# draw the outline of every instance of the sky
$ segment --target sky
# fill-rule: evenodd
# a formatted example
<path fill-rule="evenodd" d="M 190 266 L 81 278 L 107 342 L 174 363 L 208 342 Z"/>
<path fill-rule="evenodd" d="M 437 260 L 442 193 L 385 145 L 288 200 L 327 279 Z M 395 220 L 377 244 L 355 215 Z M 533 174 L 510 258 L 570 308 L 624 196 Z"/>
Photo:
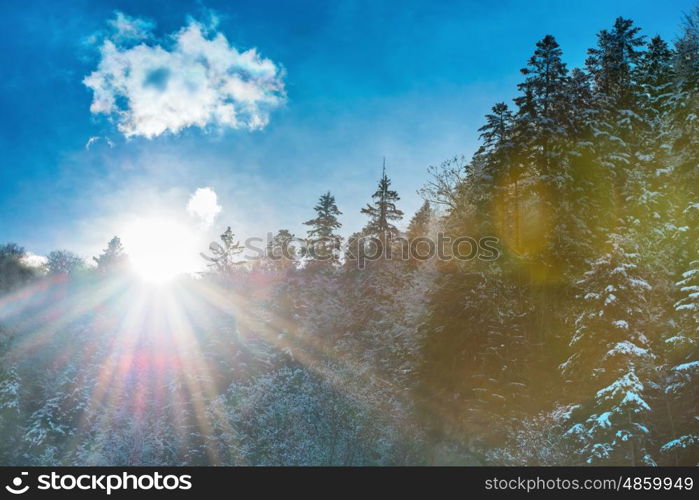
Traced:
<path fill-rule="evenodd" d="M 359 212 L 375 189 L 383 157 L 408 219 L 422 202 L 416 192 L 426 179 L 426 168 L 458 155 L 472 155 L 484 115 L 494 103 L 515 98 L 520 72 L 538 40 L 550 33 L 558 39 L 569 67 L 581 65 L 599 30 L 610 27 L 617 16 L 630 17 L 649 37 L 658 34 L 673 41 L 683 14 L 695 6 L 697 0 L 560 2 L 556 1 L 285 1 L 70 1 L 2 0 L 0 14 L 0 242 L 16 242 L 38 256 L 63 247 L 87 257 L 97 254 L 113 235 L 134 230 L 134 221 L 149 216 L 196 226 L 202 249 L 229 224 L 240 237 L 263 236 L 282 227 L 301 235 L 319 196 L 330 189 L 341 211 L 344 235 L 360 229 L 366 221 Z"/>

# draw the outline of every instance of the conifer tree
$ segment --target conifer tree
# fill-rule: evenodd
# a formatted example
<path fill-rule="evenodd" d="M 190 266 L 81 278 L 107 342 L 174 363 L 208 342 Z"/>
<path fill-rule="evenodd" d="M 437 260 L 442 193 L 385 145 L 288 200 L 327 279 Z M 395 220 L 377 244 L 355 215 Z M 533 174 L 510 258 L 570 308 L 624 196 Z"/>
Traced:
<path fill-rule="evenodd" d="M 522 94 L 514 100 L 519 109 L 517 119 L 519 140 L 522 146 L 529 152 L 528 156 L 540 170 L 541 175 L 545 178 L 551 175 L 552 164 L 560 154 L 561 141 L 556 139 L 567 134 L 568 122 L 567 101 L 565 97 L 568 73 L 565 63 L 561 60 L 562 52 L 554 37 L 548 34 L 536 44 L 536 49 L 527 66 L 521 70 L 526 80 L 517 86 Z"/>
<path fill-rule="evenodd" d="M 297 257 L 297 252 L 296 248 L 293 244 L 295 237 L 288 229 L 280 229 L 268 244 L 265 255 L 267 264 L 272 270 L 283 271 L 294 267 Z"/>
<path fill-rule="evenodd" d="M 651 39 L 647 46 L 646 50 L 640 57 L 634 72 L 634 79 L 640 91 L 641 102 L 640 107 L 647 116 L 647 124 L 655 130 L 659 130 L 669 108 L 673 89 L 673 83 L 676 78 L 672 64 L 673 58 L 673 53 L 669 46 L 659 35 Z"/>
<path fill-rule="evenodd" d="M 522 174 L 522 168 L 515 145 L 514 117 L 507 104 L 500 102 L 491 107 L 491 112 L 485 115 L 486 123 L 479 128 L 481 145 L 466 168 L 468 179 L 463 184 L 464 192 L 457 199 L 467 198 L 469 204 L 473 202 L 473 212 L 478 218 L 479 233 L 485 235 L 492 234 L 495 223 L 492 218 L 496 198 L 506 200 L 504 209 L 507 213 L 508 232 L 515 235 L 513 239 L 518 247 L 521 221 L 519 187 Z M 513 191 L 511 196 L 500 196 L 499 191 Z M 460 206 L 461 211 L 467 207 Z"/>
<path fill-rule="evenodd" d="M 428 236 L 429 230 L 429 226 L 434 212 L 429 202 L 430 201 L 425 201 L 420 208 L 415 214 L 408 225 L 407 235 L 409 240 L 412 240 L 416 238 Z"/>
<path fill-rule="evenodd" d="M 667 379 L 664 387 L 668 400 L 668 417 L 672 425 L 667 440 L 660 449 L 663 454 L 672 456 L 674 464 L 696 464 L 699 460 L 699 433 L 697 429 L 699 398 L 698 386 L 699 370 L 699 252 L 697 245 L 699 238 L 699 142 L 699 125 L 696 118 L 699 114 L 699 6 L 685 17 L 682 34 L 675 46 L 674 62 L 673 67 L 676 78 L 668 116 L 671 153 L 668 163 L 671 174 L 673 199 L 677 201 L 675 215 L 670 222 L 676 229 L 668 247 L 676 271 L 674 295 L 677 299 L 673 308 L 672 327 L 664 342 L 667 366 Z"/>
<path fill-rule="evenodd" d="M 610 235 L 608 250 L 596 260 L 579 284 L 580 290 L 581 310 L 575 321 L 575 327 L 570 344 L 572 354 L 561 366 L 564 377 L 575 381 L 576 393 L 590 399 L 582 399 L 574 415 L 575 423 L 567 433 L 576 439 L 580 447 L 578 452 L 585 463 L 617 465 L 651 465 L 655 463 L 648 446 L 649 424 L 651 408 L 647 402 L 649 364 L 654 358 L 648 336 L 648 325 L 644 313 L 649 285 L 640 275 L 636 261 L 638 255 L 628 249 L 629 242 L 619 235 Z"/>
<path fill-rule="evenodd" d="M 557 216 L 561 237 L 562 247 L 565 247 L 564 258 L 567 264 L 567 271 L 577 273 L 591 254 L 595 243 L 595 228 L 608 217 L 608 197 L 597 182 L 594 134 L 594 122 L 597 116 L 597 112 L 591 87 L 591 75 L 579 68 L 574 68 L 571 72 L 566 86 L 565 95 L 569 112 L 567 142 L 562 160 L 566 166 L 564 178 L 559 187 L 560 197 L 560 206 L 557 210 Z"/>
<path fill-rule="evenodd" d="M 424 246 L 431 244 L 424 241 L 430 234 L 430 227 L 434 212 L 428 200 L 426 200 L 410 221 L 407 230 L 406 238 L 403 251 L 404 258 L 408 257 L 412 267 L 423 261 L 425 257 L 429 255 L 429 249 Z"/>
<path fill-rule="evenodd" d="M 691 204 L 686 210 L 685 219 L 691 226 L 682 228 L 674 243 L 685 247 L 689 263 L 681 267 L 679 280 L 675 284 L 675 293 L 670 296 L 679 297 L 673 307 L 673 318 L 669 323 L 672 327 L 663 342 L 666 366 L 664 366 L 666 377 L 663 386 L 668 412 L 667 418 L 670 422 L 668 440 L 661 446 L 661 452 L 674 458 L 673 465 L 689 463 L 694 464 L 699 463 L 699 429 L 697 425 L 699 418 L 699 341 L 699 251 L 696 243 L 699 238 L 699 204 Z"/>
<path fill-rule="evenodd" d="M 699 6 L 696 6 L 690 13 L 686 15 L 682 27 L 682 34 L 675 46 L 674 63 L 675 71 L 678 78 L 678 86 L 682 91 L 689 90 L 695 90 L 699 85 Z"/>
<path fill-rule="evenodd" d="M 675 177 L 681 180 L 675 184 L 688 202 L 681 207 L 680 212 L 685 214 L 689 206 L 699 202 L 699 134 L 699 120 L 695 117 L 699 116 L 699 6 L 687 16 L 683 28 L 683 36 L 676 42 L 674 69 L 676 76 L 675 90 L 670 103 L 670 139 L 673 156 L 672 166 Z"/>
<path fill-rule="evenodd" d="M 378 238 L 382 242 L 387 243 L 399 234 L 399 229 L 392 223 L 403 218 L 403 212 L 397 208 L 396 202 L 400 200 L 398 193 L 394 190 L 390 189 L 391 182 L 386 173 L 385 164 L 385 159 L 382 174 L 382 176 L 379 181 L 377 190 L 372 196 L 373 201 L 360 211 L 369 217 L 369 221 L 363 229 L 364 235 Z"/>
<path fill-rule="evenodd" d="M 515 248 L 524 260 L 531 290 L 536 295 L 537 325 L 541 341 L 546 341 L 553 329 L 555 315 L 546 312 L 551 302 L 557 299 L 555 291 L 549 284 L 551 275 L 561 275 L 563 264 L 567 259 L 571 242 L 570 228 L 567 223 L 570 215 L 568 206 L 563 203 L 564 190 L 571 182 L 564 153 L 569 143 L 572 115 L 567 94 L 569 77 L 566 65 L 562 59 L 562 51 L 554 37 L 548 34 L 536 44 L 536 48 L 526 67 L 520 71 L 526 78 L 517 86 L 521 94 L 515 100 L 518 110 L 515 120 L 515 148 L 521 174 L 517 176 L 508 198 L 514 201 Z"/>
<path fill-rule="evenodd" d="M 119 270 L 125 266 L 127 262 L 127 257 L 120 239 L 118 236 L 114 236 L 108 243 L 107 248 L 97 257 L 93 257 L 93 259 L 97 265 L 97 271 L 103 274 L 114 272 Z"/>
<path fill-rule="evenodd" d="M 210 269 L 223 277 L 229 277 L 235 269 L 239 267 L 242 263 L 238 256 L 243 252 L 243 247 L 236 239 L 229 225 L 226 230 L 220 235 L 221 243 L 216 242 L 212 242 L 209 247 L 211 255 L 201 254 L 203 258 L 207 261 Z"/>
<path fill-rule="evenodd" d="M 593 78 L 597 92 L 602 96 L 606 97 L 610 104 L 622 109 L 626 109 L 630 103 L 632 88 L 631 83 L 632 69 L 642 55 L 639 49 L 644 44 L 643 37 L 639 35 L 640 28 L 633 25 L 633 20 L 617 17 L 612 30 L 601 30 L 597 36 L 598 46 L 587 51 L 589 56 L 586 61 L 586 65 Z"/>
<path fill-rule="evenodd" d="M 597 132 L 596 137 L 600 147 L 598 153 L 603 164 L 607 167 L 609 175 L 613 177 L 618 190 L 624 183 L 631 164 L 631 152 L 635 135 L 631 130 L 633 126 L 638 124 L 636 93 L 632 78 L 634 68 L 642 56 L 641 48 L 644 44 L 644 37 L 639 35 L 640 28 L 633 26 L 633 21 L 618 17 L 611 31 L 603 30 L 598 34 L 598 46 L 588 51 L 589 55 L 586 65 L 593 78 L 597 98 L 600 111 L 596 125 Z"/>
<path fill-rule="evenodd" d="M 337 217 L 343 214 L 338 208 L 334 197 L 329 191 L 322 195 L 314 208 L 316 213 L 316 217 L 305 222 L 304 225 L 311 226 L 307 233 L 311 259 L 321 261 L 325 261 L 333 264 L 337 263 L 339 256 L 339 250 L 342 238 L 336 231 L 342 226 Z"/>
<path fill-rule="evenodd" d="M 486 124 L 479 128 L 481 143 L 482 141 L 481 152 L 496 156 L 503 156 L 507 149 L 508 143 L 512 135 L 513 115 L 506 103 L 500 102 L 494 105 L 491 109 L 491 113 L 485 114 Z"/>

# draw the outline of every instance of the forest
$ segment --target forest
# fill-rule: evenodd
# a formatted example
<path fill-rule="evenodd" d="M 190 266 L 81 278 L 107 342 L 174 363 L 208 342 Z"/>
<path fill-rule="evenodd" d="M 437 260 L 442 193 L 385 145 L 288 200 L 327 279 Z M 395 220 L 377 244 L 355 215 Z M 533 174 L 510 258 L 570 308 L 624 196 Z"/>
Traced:
<path fill-rule="evenodd" d="M 631 20 L 620 17 L 599 32 L 582 68 L 569 68 L 554 35 L 543 36 L 524 65 L 511 103 L 495 102 L 480 129 L 480 147 L 470 158 L 455 157 L 428 168 L 421 210 L 406 216 L 389 177 L 402 175 L 400 166 L 388 162 L 365 208 L 343 206 L 330 191 L 308 204 L 307 235 L 277 230 L 260 258 L 246 258 L 244 241 L 229 228 L 201 254 L 208 271 L 179 277 L 165 287 L 145 287 L 130 271 L 128 254 L 117 235 L 90 261 L 68 250 L 53 250 L 40 265 L 32 264 L 20 242 L 0 244 L 0 459 L 2 465 L 699 465 L 699 7 L 686 16 L 674 41 L 648 36 Z M 464 258 L 451 240 L 482 241 L 488 237 L 495 252 Z M 440 247 L 426 258 L 405 251 L 404 243 L 418 240 Z M 364 230 L 343 239 L 343 217 L 364 217 Z"/>

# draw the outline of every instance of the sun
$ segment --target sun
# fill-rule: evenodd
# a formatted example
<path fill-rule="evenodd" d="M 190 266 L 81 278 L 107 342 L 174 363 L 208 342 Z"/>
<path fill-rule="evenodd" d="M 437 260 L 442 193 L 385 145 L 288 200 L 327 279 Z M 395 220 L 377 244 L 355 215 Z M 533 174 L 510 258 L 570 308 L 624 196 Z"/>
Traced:
<path fill-rule="evenodd" d="M 132 269 L 136 275 L 146 282 L 156 284 L 161 284 L 169 282 L 179 275 L 195 272 L 200 265 L 198 257 L 198 235 L 194 230 L 172 218 L 162 217 L 141 217 L 127 224 L 123 232 L 123 241 Z"/>

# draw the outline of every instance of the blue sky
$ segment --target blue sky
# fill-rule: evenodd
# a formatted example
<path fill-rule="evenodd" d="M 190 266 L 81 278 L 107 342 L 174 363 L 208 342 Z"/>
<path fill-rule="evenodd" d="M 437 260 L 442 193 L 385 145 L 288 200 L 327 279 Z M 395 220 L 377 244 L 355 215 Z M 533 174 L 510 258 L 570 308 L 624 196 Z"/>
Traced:
<path fill-rule="evenodd" d="M 610 27 L 616 16 L 631 17 L 648 34 L 674 39 L 683 12 L 690 10 L 696 0 L 648 1 L 413 2 L 349 1 L 336 2 L 206 1 L 148 2 L 140 1 L 4 1 L 0 10 L 0 242 L 16 241 L 38 255 L 56 248 L 69 248 L 87 256 L 94 255 L 127 219 L 156 212 L 186 218 L 185 206 L 196 188 L 211 187 L 222 209 L 206 232 L 207 239 L 229 225 L 242 236 L 261 235 L 284 226 L 300 234 L 318 196 L 329 189 L 336 195 L 346 233 L 359 229 L 365 222 L 359 211 L 372 194 L 385 155 L 390 176 L 402 197 L 402 208 L 409 216 L 422 203 L 415 192 L 425 180 L 425 168 L 453 156 L 473 153 L 482 116 L 494 102 L 514 98 L 520 72 L 538 39 L 551 32 L 559 40 L 569 67 L 581 64 L 599 29 Z M 253 73 L 270 60 L 275 74 L 268 74 L 264 89 L 283 81 L 285 100 L 264 101 L 259 115 L 270 120 L 263 126 L 229 126 L 223 117 L 173 133 L 169 131 L 146 137 L 140 124 L 132 126 L 129 137 L 118 114 L 90 112 L 94 91 L 82 82 L 104 62 L 103 44 L 110 38 L 122 52 L 142 43 L 172 51 L 173 35 L 195 19 L 204 27 L 207 40 L 221 33 L 238 53 L 257 48 Z M 153 29 L 148 39 L 125 41 L 116 37 L 115 13 L 122 12 L 130 22 Z M 152 87 L 177 80 L 171 71 L 187 71 L 186 60 L 162 74 L 150 74 Z M 114 106 L 125 106 L 122 95 Z M 254 124 L 255 112 L 247 120 Z"/>

